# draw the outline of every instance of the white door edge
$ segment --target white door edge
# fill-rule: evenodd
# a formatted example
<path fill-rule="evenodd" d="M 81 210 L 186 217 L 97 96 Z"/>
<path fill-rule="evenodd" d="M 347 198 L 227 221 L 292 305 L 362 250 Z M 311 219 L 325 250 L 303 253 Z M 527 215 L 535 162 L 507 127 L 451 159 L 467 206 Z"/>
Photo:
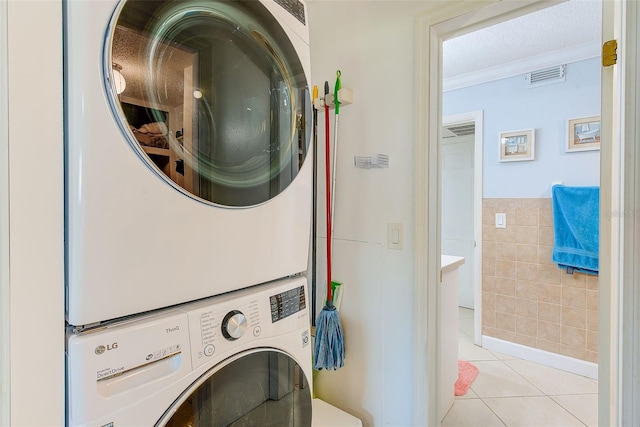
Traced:
<path fill-rule="evenodd" d="M 0 425 L 10 425 L 11 402 L 10 397 L 10 375 L 11 371 L 10 354 L 11 331 L 10 326 L 10 292 L 9 269 L 9 160 L 8 133 L 8 65 L 7 61 L 8 51 L 8 34 L 7 25 L 8 15 L 7 2 L 3 1 L 0 4 L 0 113 L 0 163 L 0 221 L 0 400 Z"/>
<path fill-rule="evenodd" d="M 480 347 L 482 343 L 482 236 L 483 170 L 483 110 L 474 111 L 453 115 L 443 116 L 443 125 L 447 126 L 452 124 L 474 122 L 475 126 L 474 141 L 474 191 L 473 195 L 474 199 L 473 207 L 474 229 L 474 238 L 475 242 L 474 251 L 474 269 L 472 273 L 473 278 L 474 296 L 474 343 Z"/>
<path fill-rule="evenodd" d="M 606 381 L 599 381 L 599 425 L 638 425 L 640 421 L 640 408 L 637 403 L 640 384 L 637 379 L 640 336 L 640 327 L 637 322 L 637 314 L 640 307 L 640 280 L 637 264 L 640 254 L 640 227 L 637 222 L 640 215 L 640 188 L 637 178 L 640 168 L 640 152 L 637 147 L 640 130 L 636 122 L 639 98 L 637 76 L 637 63 L 640 57 L 639 34 L 640 7 L 637 3 L 617 0 L 603 3 L 603 41 L 618 40 L 617 65 L 603 68 L 602 75 L 603 110 L 602 119 L 611 143 L 601 149 L 602 169 L 608 168 L 608 173 L 601 180 L 601 198 L 607 204 L 601 207 L 601 252 L 608 255 L 601 258 L 600 270 L 606 281 L 600 280 L 600 306 L 610 307 L 610 313 L 600 313 L 599 330 L 609 331 L 610 340 L 600 338 L 598 353 L 606 358 L 607 364 L 599 366 L 599 376 L 604 377 Z"/>

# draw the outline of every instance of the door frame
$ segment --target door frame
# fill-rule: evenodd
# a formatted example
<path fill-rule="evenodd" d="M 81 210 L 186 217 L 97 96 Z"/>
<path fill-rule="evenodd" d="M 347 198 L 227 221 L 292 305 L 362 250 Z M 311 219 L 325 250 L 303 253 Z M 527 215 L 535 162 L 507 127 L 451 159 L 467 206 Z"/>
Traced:
<path fill-rule="evenodd" d="M 10 392 L 11 388 L 10 349 L 11 330 L 10 325 L 10 305 L 9 244 L 8 234 L 9 230 L 9 132 L 8 128 L 9 120 L 8 106 L 9 102 L 8 95 L 9 82 L 8 77 L 8 9 L 7 2 L 3 1 L 0 4 L 0 153 L 0 211 L 0 397 L 0 425 L 10 425 L 11 417 L 11 409 Z"/>
<path fill-rule="evenodd" d="M 529 0 L 519 2 L 497 1 L 457 2 L 432 7 L 415 18 L 415 101 L 414 234 L 414 354 L 413 415 L 414 425 L 440 425 L 437 400 L 440 339 L 438 328 L 440 315 L 438 306 L 441 235 L 440 224 L 440 193 L 441 179 L 439 142 L 442 122 L 442 44 L 444 40 L 539 10 L 561 2 L 544 0 Z M 620 169 L 625 160 L 622 142 L 629 126 L 622 118 L 636 112 L 635 105 L 640 103 L 640 95 L 633 91 L 633 98 L 625 102 L 624 82 L 627 77 L 623 72 L 624 57 L 611 71 L 603 70 L 602 131 L 610 136 L 611 145 L 602 148 L 601 159 L 600 254 L 600 273 L 599 412 L 600 425 L 618 425 L 634 412 L 633 398 L 640 385 L 633 381 L 633 366 L 621 364 L 621 355 L 629 362 L 640 353 L 640 326 L 634 325 L 621 336 L 621 320 L 629 322 L 640 309 L 640 296 L 633 292 L 640 280 L 633 275 L 633 256 L 640 256 L 640 230 L 632 224 L 625 229 L 620 216 L 610 215 L 614 212 L 625 212 L 624 208 L 640 207 L 639 187 L 633 180 L 636 170 L 640 173 L 640 156 L 636 155 L 635 164 L 627 159 L 626 169 Z M 639 50 L 636 42 L 638 29 L 635 6 L 627 5 L 621 0 L 603 2 L 603 37 L 616 37 L 622 46 L 617 58 Z M 621 306 L 622 274 L 626 278 L 625 290 L 633 295 L 634 299 L 625 300 L 625 307 Z M 628 74 L 635 75 L 635 62 L 630 60 Z M 611 73 L 614 84 L 607 86 L 607 73 Z M 637 139 L 629 139 L 626 145 L 633 145 Z M 624 44 L 628 35 L 631 46 Z M 640 54 L 629 56 L 634 61 Z M 622 189 L 628 197 L 622 198 Z M 630 14 L 626 8 L 634 8 Z"/>
<path fill-rule="evenodd" d="M 0 117 L 0 282 L 1 308 L 0 365 L 1 378 L 0 425 L 65 425 L 65 388 L 64 195 L 62 10 L 62 0 L 43 1 L 0 1 L 0 86 L 6 90 L 0 92 Z M 33 111 L 34 99 L 45 114 L 39 114 L 35 125 Z M 35 127 L 47 131 L 29 132 Z M 38 409 L 34 410 L 32 402 L 38 402 Z"/>
<path fill-rule="evenodd" d="M 443 116 L 443 126 L 473 122 L 475 126 L 474 137 L 474 177 L 473 200 L 474 252 L 474 263 L 472 272 L 474 293 L 474 343 L 480 347 L 482 344 L 482 330 L 481 326 L 482 312 L 482 214 L 483 188 L 483 110 L 477 110 L 458 114 Z"/>
<path fill-rule="evenodd" d="M 637 123 L 637 118 L 640 113 L 640 100 L 638 76 L 638 63 L 640 59 L 640 8 L 637 2 L 615 1 L 603 1 L 603 40 L 618 40 L 617 65 L 602 68 L 603 113 L 602 118 L 603 127 L 613 143 L 601 148 L 602 165 L 611 168 L 600 184 L 606 193 L 601 192 L 601 204 L 607 205 L 610 210 L 603 211 L 601 205 L 601 253 L 608 253 L 607 257 L 601 260 L 601 273 L 605 267 L 605 277 L 610 279 L 610 286 L 600 293 L 600 306 L 612 307 L 609 315 L 600 312 L 599 329 L 610 332 L 610 340 L 600 336 L 599 353 L 606 355 L 608 364 L 599 368 L 599 375 L 605 381 L 599 380 L 599 425 L 640 425 L 640 407 L 638 403 L 640 384 L 638 377 L 640 370 L 640 326 L 637 321 L 640 311 L 640 269 L 637 264 L 640 254 L 640 186 L 637 178 L 640 174 L 640 127 Z M 603 230 L 611 238 L 602 240 Z"/>

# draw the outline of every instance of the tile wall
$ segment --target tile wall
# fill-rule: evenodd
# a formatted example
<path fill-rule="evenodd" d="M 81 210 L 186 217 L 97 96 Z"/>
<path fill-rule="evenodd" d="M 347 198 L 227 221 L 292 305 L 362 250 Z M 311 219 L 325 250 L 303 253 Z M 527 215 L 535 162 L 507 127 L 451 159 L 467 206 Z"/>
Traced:
<path fill-rule="evenodd" d="M 483 199 L 483 282 L 482 302 L 483 310 L 483 334 L 497 338 L 591 362 L 597 362 L 598 324 L 598 277 L 580 273 L 568 274 L 551 261 L 554 234 L 551 206 L 551 199 Z M 506 228 L 495 228 L 495 213 L 506 213 Z"/>

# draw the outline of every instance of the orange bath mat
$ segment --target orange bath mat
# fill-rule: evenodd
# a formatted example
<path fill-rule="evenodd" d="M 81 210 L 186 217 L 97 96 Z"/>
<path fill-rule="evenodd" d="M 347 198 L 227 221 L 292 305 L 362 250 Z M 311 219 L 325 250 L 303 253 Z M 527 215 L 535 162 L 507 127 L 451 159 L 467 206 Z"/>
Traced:
<path fill-rule="evenodd" d="M 455 384 L 455 396 L 460 396 L 465 395 L 472 383 L 477 377 L 479 372 L 478 368 L 470 362 L 458 360 L 458 368 L 459 372 L 458 379 Z"/>

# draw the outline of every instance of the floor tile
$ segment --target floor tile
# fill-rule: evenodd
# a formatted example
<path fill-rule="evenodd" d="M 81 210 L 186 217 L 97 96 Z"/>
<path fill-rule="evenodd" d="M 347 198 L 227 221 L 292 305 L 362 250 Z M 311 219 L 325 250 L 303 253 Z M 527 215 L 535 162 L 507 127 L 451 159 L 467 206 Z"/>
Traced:
<path fill-rule="evenodd" d="M 549 397 L 551 398 L 589 427 L 598 427 L 598 394 L 590 394 L 588 395 L 573 395 L 551 396 Z"/>
<path fill-rule="evenodd" d="M 493 398 L 484 400 L 489 408 L 509 427 L 584 427 L 583 423 L 547 396 L 529 397 Z"/>
<path fill-rule="evenodd" d="M 461 396 L 456 396 L 455 399 L 478 399 L 479 397 L 470 387 L 465 394 Z"/>
<path fill-rule="evenodd" d="M 598 393 L 598 386 L 592 380 L 586 377 L 567 372 L 524 360 L 507 360 L 505 363 L 546 394 L 551 395 Z"/>
<path fill-rule="evenodd" d="M 465 400 L 456 400 L 450 410 L 442 421 L 441 427 L 475 427 L 479 426 L 488 427 L 505 427 L 505 424 L 501 422 L 499 418 L 492 412 L 482 400 L 478 399 L 467 399 Z"/>
<path fill-rule="evenodd" d="M 473 319 L 474 317 L 474 311 L 475 310 L 462 307 L 458 307 L 459 313 L 459 319 Z"/>
<path fill-rule="evenodd" d="M 446 427 L 482 426 L 521 427 L 550 427 L 557 426 L 566 427 L 579 426 L 597 427 L 598 381 L 541 365 L 480 347 L 475 345 L 473 339 L 473 310 L 459 308 L 459 359 L 473 362 L 479 368 L 479 375 L 465 395 L 456 397 L 452 408 L 443 420 L 442 425 Z"/>
<path fill-rule="evenodd" d="M 471 317 L 471 319 L 459 319 L 459 329 L 469 337 L 473 337 L 474 335 L 474 321 Z"/>
<path fill-rule="evenodd" d="M 471 388 L 480 398 L 495 397 L 522 396 L 542 396 L 542 392 L 509 367 L 502 361 L 477 361 L 473 363 L 479 368 L 479 374 L 476 380 L 472 384 Z"/>
<path fill-rule="evenodd" d="M 481 347 L 474 344 L 472 339 L 468 337 L 460 337 L 458 341 L 458 349 L 459 359 L 474 362 L 472 361 L 493 360 L 497 360 L 496 356 L 491 352 Z"/>

